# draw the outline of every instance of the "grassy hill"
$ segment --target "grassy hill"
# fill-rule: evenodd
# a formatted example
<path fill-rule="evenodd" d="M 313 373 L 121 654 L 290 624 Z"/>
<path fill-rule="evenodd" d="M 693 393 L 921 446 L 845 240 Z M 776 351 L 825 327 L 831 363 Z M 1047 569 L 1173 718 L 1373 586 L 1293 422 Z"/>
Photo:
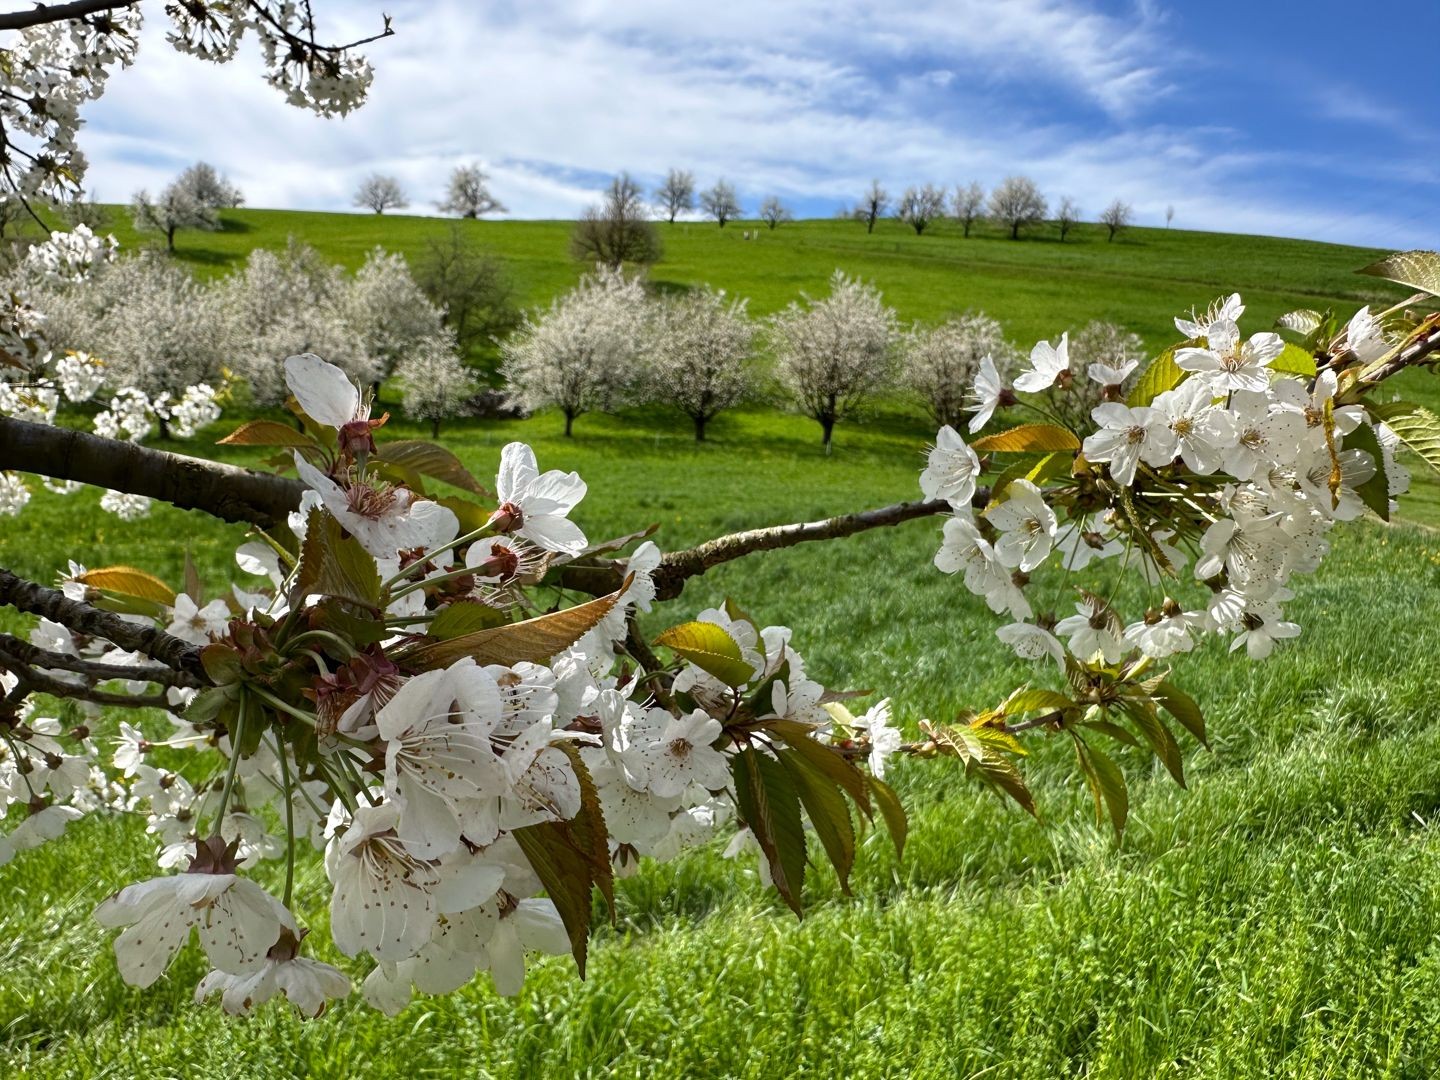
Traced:
<path fill-rule="evenodd" d="M 1440 736 L 1428 663 L 1440 645 L 1434 618 L 1440 549 L 1428 531 L 1364 523 L 1336 530 L 1333 554 L 1288 607 L 1305 632 L 1261 666 L 1227 654 L 1219 641 L 1176 661 L 1175 678 L 1205 704 L 1212 749 L 1185 742 L 1187 792 L 1138 750 L 1115 749 L 1132 783 L 1132 822 L 1122 847 L 1094 819 L 1063 741 L 1037 740 L 1027 767 L 1046 817 L 1040 825 L 985 793 L 950 764 L 902 760 L 892 774 L 913 821 L 903 862 L 880 835 L 863 842 L 848 899 L 823 865 L 811 877 L 809 914 L 800 924 L 741 866 L 723 859 L 718 844 L 618 881 L 618 924 L 599 928 L 585 983 L 567 958 L 541 960 L 518 1000 L 499 999 L 483 977 L 450 998 L 421 1001 L 392 1021 L 349 1001 L 304 1025 L 280 1005 L 241 1025 L 189 1000 L 202 967 L 193 949 L 150 991 L 124 987 L 89 911 L 115 887 L 152 873 L 155 843 L 137 819 L 86 820 L 68 838 L 0 866 L 0 1074 L 33 1076 L 698 1077 L 1389 1077 L 1412 1080 L 1440 1074 L 1440 829 Z M 1398 292 L 1350 273 L 1377 253 L 1294 241 L 1138 229 L 1112 245 L 1088 231 L 1072 242 L 908 235 L 888 222 L 872 237 L 852 223 L 804 222 L 744 242 L 740 227 L 676 226 L 654 279 L 679 286 L 705 280 L 751 298 L 756 314 L 774 310 L 840 267 L 873 279 L 908 319 L 984 307 L 1026 342 L 1097 316 L 1125 322 L 1155 346 L 1170 339 L 1170 316 L 1234 287 L 1246 293 L 1257 330 L 1290 306 L 1356 305 Z M 666 550 L 741 527 L 817 517 L 912 497 L 930 425 L 892 402 L 868 423 L 841 429 L 835 454 L 823 456 L 814 423 L 766 409 L 738 410 L 717 420 L 709 444 L 696 446 L 683 423 L 656 408 L 584 419 L 568 441 L 555 418 L 447 425 L 443 441 L 484 476 L 512 437 L 532 442 L 544 468 L 578 469 L 591 487 L 575 518 L 597 538 L 656 521 Z M 994 640 L 995 616 L 929 564 L 940 532 L 932 520 L 716 567 L 649 622 L 653 631 L 731 595 L 764 623 L 785 622 L 819 679 L 892 695 L 904 725 L 990 701 L 1019 682 L 1053 678 L 1012 658 Z M 212 591 L 228 578 L 243 530 L 168 507 L 133 525 L 97 511 L 95 491 L 63 498 L 42 490 L 0 536 L 0 564 L 45 581 L 66 558 L 144 566 L 177 581 L 188 544 Z M 412 253 L 449 224 L 426 219 L 240 211 L 223 234 L 182 234 L 180 255 L 210 274 L 292 234 L 353 266 L 374 243 Z M 563 222 L 465 223 L 509 262 L 527 303 L 541 302 L 574 279 Z M 296 881 L 299 913 L 324 941 L 323 873 L 309 861 Z M 243 451 L 191 443 L 169 448 L 251 462 Z M 1057 578 L 1040 601 L 1059 608 L 1070 594 Z M 395 422 L 392 437 L 420 434 Z"/>

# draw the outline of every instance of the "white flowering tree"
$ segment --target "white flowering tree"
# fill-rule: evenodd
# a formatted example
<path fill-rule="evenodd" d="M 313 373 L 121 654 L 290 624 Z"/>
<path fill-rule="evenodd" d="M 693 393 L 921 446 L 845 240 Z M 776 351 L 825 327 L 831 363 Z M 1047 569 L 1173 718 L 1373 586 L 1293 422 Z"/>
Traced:
<path fill-rule="evenodd" d="M 454 167 L 448 182 L 446 197 L 436 205 L 440 212 L 468 219 L 477 219 L 491 213 L 506 213 L 506 207 L 490 191 L 488 185 L 489 177 L 478 164 L 467 164 Z"/>
<path fill-rule="evenodd" d="M 835 423 L 854 415 L 873 395 L 891 381 L 899 338 L 898 321 L 893 310 L 885 305 L 878 289 L 838 270 L 830 278 L 830 294 L 822 299 L 806 298 L 803 303 L 793 303 L 771 319 L 771 338 L 779 379 L 798 410 L 821 424 L 824 447 L 829 451 Z"/>
<path fill-rule="evenodd" d="M 707 424 L 722 411 L 740 403 L 755 390 L 755 326 L 746 314 L 746 300 L 729 300 L 724 293 L 706 287 L 663 298 L 655 305 L 646 327 L 644 353 L 649 398 L 678 409 L 693 421 L 696 441 L 704 441 Z"/>
<path fill-rule="evenodd" d="M 627 400 L 640 378 L 639 351 L 646 311 L 645 291 L 638 277 L 628 277 L 619 269 L 600 265 L 593 274 L 586 274 L 574 289 L 556 298 L 547 309 L 526 314 L 519 328 L 503 342 L 501 372 L 513 399 L 526 411 L 554 407 L 564 415 L 566 437 L 573 436 L 573 421 L 587 412 L 608 410 Z"/>
<path fill-rule="evenodd" d="M 916 326 L 904 338 L 901 345 L 901 383 L 922 401 L 936 423 L 959 428 L 964 425 L 973 385 L 984 363 L 998 376 L 1008 376 L 1015 359 L 1015 349 L 1006 339 L 1000 323 L 981 312 L 969 312 L 931 328 Z"/>
<path fill-rule="evenodd" d="M 430 422 L 432 437 L 438 438 L 442 422 L 462 415 L 466 401 L 475 393 L 476 381 L 459 357 L 453 334 L 447 329 L 431 337 L 414 342 L 394 370 L 402 392 L 401 410 L 407 417 Z"/>

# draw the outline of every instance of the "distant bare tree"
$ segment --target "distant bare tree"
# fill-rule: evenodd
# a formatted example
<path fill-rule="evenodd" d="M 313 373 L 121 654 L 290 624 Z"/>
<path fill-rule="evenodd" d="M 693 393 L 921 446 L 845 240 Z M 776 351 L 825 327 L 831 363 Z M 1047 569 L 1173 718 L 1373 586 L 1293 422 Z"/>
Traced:
<path fill-rule="evenodd" d="M 136 230 L 160 232 L 166 237 L 167 252 L 175 251 L 174 237 L 177 231 L 183 229 L 214 231 L 220 227 L 220 221 L 214 209 L 197 201 L 193 193 L 176 182 L 168 185 L 155 200 L 143 189 L 132 197 L 131 211 Z"/>
<path fill-rule="evenodd" d="M 760 209 L 760 217 L 768 226 L 772 231 L 781 223 L 793 221 L 793 215 L 777 196 L 769 196 L 763 202 Z"/>
<path fill-rule="evenodd" d="M 944 214 L 946 198 L 945 190 L 932 184 L 927 184 L 922 188 L 908 187 L 896 205 L 896 218 L 912 227 L 917 235 L 921 235 L 928 226 Z"/>
<path fill-rule="evenodd" d="M 377 214 L 383 214 L 385 210 L 403 208 L 409 205 L 408 200 L 398 180 L 393 177 L 380 174 L 372 174 L 363 180 L 357 189 L 353 201 L 354 206 L 370 209 Z"/>
<path fill-rule="evenodd" d="M 1107 241 L 1113 241 L 1116 234 L 1129 226 L 1131 222 L 1132 212 L 1130 205 L 1117 198 L 1110 203 L 1100 216 L 1100 222 L 1105 225 L 1108 231 Z"/>
<path fill-rule="evenodd" d="M 954 217 L 962 225 L 964 237 L 969 238 L 973 224 L 983 216 L 985 201 L 985 191 L 978 182 L 973 181 L 967 186 L 957 186 L 952 204 Z"/>
<path fill-rule="evenodd" d="M 1169 228 L 1175 215 L 1175 209 L 1173 205 L 1168 205 L 1166 209 L 1166 227 Z"/>
<path fill-rule="evenodd" d="M 668 222 L 673 224 L 679 214 L 695 208 L 695 180 L 693 172 L 676 169 L 670 169 L 665 180 L 654 193 L 655 201 Z"/>
<path fill-rule="evenodd" d="M 1068 234 L 1072 230 L 1079 220 L 1080 210 L 1075 201 L 1070 196 L 1066 196 L 1061 199 L 1057 212 L 1057 224 L 1059 229 L 1061 242 L 1064 242 Z"/>
<path fill-rule="evenodd" d="M 1022 176 L 1010 176 L 991 192 L 988 204 L 989 214 L 993 219 L 1009 228 L 1012 239 L 1018 239 L 1021 228 L 1044 221 L 1047 207 L 1046 202 L 1032 179 Z"/>
<path fill-rule="evenodd" d="M 437 209 L 443 213 L 456 215 L 466 219 L 476 219 L 488 213 L 505 213 L 507 208 L 488 190 L 488 176 L 478 164 L 458 165 L 451 173 L 446 198 L 437 204 Z"/>
<path fill-rule="evenodd" d="M 741 210 L 734 187 L 722 178 L 710 188 L 701 193 L 699 197 L 701 207 L 707 216 L 716 221 L 722 229 L 729 220 L 740 216 Z"/>
<path fill-rule="evenodd" d="M 877 179 L 874 179 L 855 212 L 856 216 L 865 220 L 867 227 L 867 233 L 872 233 L 877 219 L 885 213 L 889 205 L 889 198 L 888 194 Z"/>
<path fill-rule="evenodd" d="M 519 322 L 520 314 L 516 307 L 513 288 L 500 261 L 472 240 L 469 233 L 453 222 L 446 237 L 432 237 L 415 264 L 414 278 L 431 302 L 444 311 L 444 324 L 453 332 L 462 354 L 514 328 Z"/>
<path fill-rule="evenodd" d="M 196 202 L 213 210 L 232 209 L 243 204 L 243 195 L 237 186 L 231 183 L 206 162 L 198 162 L 183 171 L 176 181 L 176 185 L 187 192 Z"/>
<path fill-rule="evenodd" d="M 571 237 L 571 251 L 575 258 L 617 269 L 626 262 L 642 265 L 659 261 L 663 250 L 657 230 L 649 219 L 642 189 L 626 172 L 613 179 L 600 205 L 588 208 L 577 222 Z"/>

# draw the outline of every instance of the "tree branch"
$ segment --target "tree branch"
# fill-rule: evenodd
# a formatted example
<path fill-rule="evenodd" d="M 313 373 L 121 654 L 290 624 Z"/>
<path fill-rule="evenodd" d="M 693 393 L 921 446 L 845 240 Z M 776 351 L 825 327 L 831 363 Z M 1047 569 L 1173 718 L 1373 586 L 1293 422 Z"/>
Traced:
<path fill-rule="evenodd" d="M 209 684 L 200 661 L 200 649 L 153 626 L 134 623 L 85 603 L 71 600 L 61 592 L 26 580 L 0 567 L 0 603 L 47 618 L 77 632 L 108 640 L 123 649 L 141 653 L 178 672 L 186 673 Z"/>
<path fill-rule="evenodd" d="M 147 664 L 125 665 L 85 659 L 77 656 L 44 649 L 8 634 L 0 634 L 0 651 L 21 663 L 37 668 L 77 673 L 96 681 L 106 681 L 118 679 L 161 683 L 168 686 L 201 687 L 209 684 L 187 673 L 162 664 Z"/>
<path fill-rule="evenodd" d="M 130 494 L 152 497 L 184 509 L 198 509 L 226 521 L 250 523 L 266 529 L 284 521 L 287 514 L 298 506 L 304 487 L 301 481 L 67 429 L 10 419 L 0 419 L 0 469 L 34 473 L 60 480 L 72 480 Z"/>
<path fill-rule="evenodd" d="M 81 18 L 106 11 L 134 6 L 137 0 L 73 0 L 73 2 L 57 4 L 38 4 L 30 10 L 18 12 L 0 13 L 0 30 L 22 30 L 33 26 Z"/>
<path fill-rule="evenodd" d="M 24 662 L 4 648 L 0 646 L 0 670 L 10 671 L 18 680 L 17 691 L 22 691 L 21 699 L 30 692 L 40 692 L 63 698 L 83 700 L 99 704 L 135 708 L 150 707 L 168 709 L 170 705 L 165 695 L 132 695 L 107 692 L 82 683 L 73 682 L 41 671 Z"/>

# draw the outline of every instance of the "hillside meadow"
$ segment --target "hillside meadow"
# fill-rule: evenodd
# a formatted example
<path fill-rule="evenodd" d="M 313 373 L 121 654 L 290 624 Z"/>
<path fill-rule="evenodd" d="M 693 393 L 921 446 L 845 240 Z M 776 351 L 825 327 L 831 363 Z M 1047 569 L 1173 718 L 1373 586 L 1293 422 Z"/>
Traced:
<path fill-rule="evenodd" d="M 816 867 L 803 923 L 758 884 L 753 863 L 726 861 L 714 845 L 621 882 L 616 925 L 599 928 L 584 983 L 567 957 L 541 960 L 518 1000 L 499 999 L 482 979 L 446 1000 L 422 999 L 391 1021 L 351 1000 L 306 1024 L 278 1005 L 243 1023 L 189 1003 L 200 960 L 188 952 L 165 980 L 143 993 L 122 985 L 89 910 L 111 890 L 150 871 L 154 845 L 137 820 L 84 821 L 68 838 L 0 867 L 0 1073 L 40 1077 L 229 1076 L 1241 1077 L 1428 1077 L 1440 1070 L 1440 829 L 1440 737 L 1428 658 L 1439 648 L 1440 539 L 1424 528 L 1363 523 L 1336 531 L 1334 552 L 1289 608 L 1306 632 L 1262 665 L 1224 654 L 1220 641 L 1176 662 L 1174 678 L 1206 706 L 1212 748 L 1185 743 L 1188 792 L 1138 751 L 1116 751 L 1132 783 L 1132 821 L 1122 845 L 1096 823 L 1066 746 L 1036 739 L 1027 769 L 1045 816 L 1038 824 L 941 762 L 900 761 L 894 783 L 911 813 L 911 839 L 901 860 L 882 834 L 866 839 L 847 898 L 826 866 Z M 907 234 L 888 222 L 872 237 L 850 222 L 800 222 L 745 242 L 741 226 L 676 225 L 652 280 L 677 286 L 706 281 L 750 298 L 758 316 L 819 288 L 835 266 L 874 280 L 907 320 L 983 307 L 1024 343 L 1099 316 L 1126 324 L 1157 348 L 1171 338 L 1170 316 L 1235 288 L 1245 293 L 1256 330 L 1289 308 L 1385 302 L 1400 291 L 1351 272 L 1380 253 L 1292 241 L 1137 229 L 1109 244 L 1087 229 L 1076 242 Z M 760 407 L 723 414 L 700 446 L 682 419 L 653 408 L 582 419 L 568 441 L 557 417 L 446 424 L 441 440 L 484 477 L 509 439 L 532 442 L 543 466 L 580 470 L 591 490 L 575 517 L 593 538 L 658 523 L 657 542 L 670 550 L 737 528 L 823 516 L 912 498 L 930 428 L 914 408 L 892 399 L 862 424 L 843 425 L 827 458 L 813 422 Z M 1011 658 L 994 638 L 995 617 L 929 564 L 940 532 L 934 520 L 748 558 L 699 577 L 646 623 L 655 632 L 731 595 L 763 623 L 789 624 L 817 679 L 892 696 L 904 725 L 990 703 L 1021 682 L 1052 678 Z M 45 581 L 70 557 L 92 566 L 131 562 L 178 581 L 187 548 L 213 591 L 230 578 L 242 529 L 164 507 L 131 525 L 99 512 L 97 492 L 63 498 L 42 491 L 0 534 L 0 564 Z M 412 255 L 449 223 L 417 218 L 237 211 L 225 233 L 180 235 L 181 256 L 211 274 L 293 234 L 352 266 L 376 243 Z M 507 262 L 526 303 L 541 303 L 580 273 L 565 256 L 566 223 L 464 222 Z M 296 889 L 301 917 L 322 931 L 318 865 L 310 864 Z M 250 461 L 207 445 L 236 422 L 228 417 L 195 442 L 167 448 Z M 1040 600 L 1058 608 L 1070 598 L 1058 580 Z M 422 433 L 392 421 L 395 437 Z"/>

